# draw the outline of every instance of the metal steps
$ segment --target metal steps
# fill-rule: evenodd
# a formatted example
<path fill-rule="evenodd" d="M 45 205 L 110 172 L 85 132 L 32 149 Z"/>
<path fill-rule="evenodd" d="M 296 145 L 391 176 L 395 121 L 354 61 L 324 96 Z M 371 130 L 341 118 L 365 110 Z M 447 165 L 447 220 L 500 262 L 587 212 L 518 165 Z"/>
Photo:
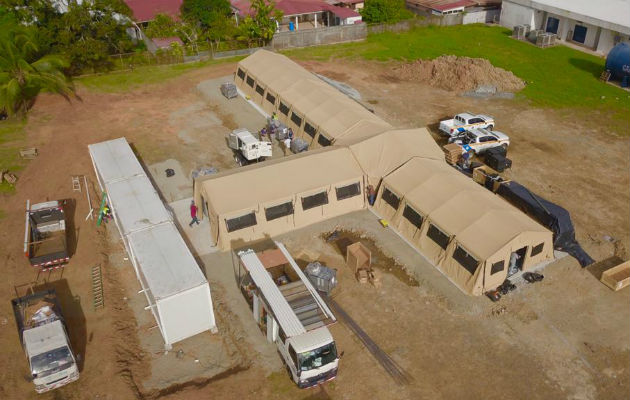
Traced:
<path fill-rule="evenodd" d="M 103 289 L 101 268 L 99 264 L 92 267 L 91 275 L 92 277 L 92 284 L 93 304 L 94 310 L 104 307 L 104 300 Z"/>
<path fill-rule="evenodd" d="M 73 191 L 76 191 L 81 192 L 81 184 L 80 180 L 81 176 L 77 175 L 78 176 L 72 176 L 72 187 Z"/>

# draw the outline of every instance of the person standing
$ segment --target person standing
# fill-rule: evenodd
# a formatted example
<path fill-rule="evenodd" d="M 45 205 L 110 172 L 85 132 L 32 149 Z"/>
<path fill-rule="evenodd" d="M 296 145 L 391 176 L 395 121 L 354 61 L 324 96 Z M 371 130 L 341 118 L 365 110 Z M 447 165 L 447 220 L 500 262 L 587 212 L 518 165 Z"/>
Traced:
<path fill-rule="evenodd" d="M 194 223 L 196 223 L 198 226 L 200 222 L 197 217 L 197 207 L 194 202 L 194 201 L 195 200 L 191 201 L 190 210 L 190 214 L 192 219 L 189 225 L 191 228 Z"/>

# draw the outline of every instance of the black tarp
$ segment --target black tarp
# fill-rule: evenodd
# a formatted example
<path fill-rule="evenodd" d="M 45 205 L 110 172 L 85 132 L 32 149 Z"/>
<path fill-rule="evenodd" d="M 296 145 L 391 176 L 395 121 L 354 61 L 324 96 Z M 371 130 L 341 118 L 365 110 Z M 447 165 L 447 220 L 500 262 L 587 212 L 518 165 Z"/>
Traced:
<path fill-rule="evenodd" d="M 543 198 L 533 193 L 528 189 L 522 185 L 514 181 L 501 183 L 496 193 L 503 197 L 512 204 L 543 225 L 552 231 L 554 235 L 554 248 L 558 250 L 566 252 L 578 260 L 582 268 L 595 262 L 581 247 L 575 238 L 575 231 L 568 211 L 562 207 Z"/>

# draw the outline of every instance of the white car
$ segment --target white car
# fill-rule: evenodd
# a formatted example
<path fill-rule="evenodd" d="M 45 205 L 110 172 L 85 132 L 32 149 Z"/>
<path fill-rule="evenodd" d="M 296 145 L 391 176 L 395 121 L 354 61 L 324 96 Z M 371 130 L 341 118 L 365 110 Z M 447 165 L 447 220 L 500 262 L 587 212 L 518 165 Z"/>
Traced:
<path fill-rule="evenodd" d="M 491 148 L 502 147 L 507 150 L 510 143 L 509 137 L 504 133 L 497 131 L 491 131 L 487 129 L 472 129 L 472 130 L 453 136 L 449 139 L 449 143 L 454 143 L 458 144 L 464 148 L 464 151 L 469 151 L 471 148 L 476 154 L 480 154 Z"/>
<path fill-rule="evenodd" d="M 463 133 L 472 129 L 483 128 L 491 130 L 494 128 L 495 122 L 493 117 L 485 115 L 475 115 L 468 113 L 461 113 L 456 115 L 453 119 L 441 121 L 438 129 L 443 133 L 449 136 L 457 135 Z"/>

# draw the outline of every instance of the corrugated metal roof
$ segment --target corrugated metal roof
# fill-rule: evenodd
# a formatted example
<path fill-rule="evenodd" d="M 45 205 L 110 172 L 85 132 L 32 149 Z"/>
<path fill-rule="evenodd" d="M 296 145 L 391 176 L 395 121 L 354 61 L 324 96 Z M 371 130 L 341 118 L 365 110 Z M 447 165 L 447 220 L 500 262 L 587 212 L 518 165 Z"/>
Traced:
<path fill-rule="evenodd" d="M 289 263 L 303 282 L 315 300 L 318 304 L 320 308 L 326 315 L 329 318 L 334 322 L 336 319 L 332 312 L 316 290 L 312 285 L 310 281 L 296 263 L 290 254 L 282 243 L 276 242 L 275 243 L 282 252 L 289 262 Z"/>
<path fill-rule="evenodd" d="M 135 256 L 146 280 L 152 294 L 156 300 L 162 299 L 208 283 L 174 224 L 168 223 L 149 228 L 129 235 L 129 242 Z"/>
<path fill-rule="evenodd" d="M 271 309 L 276 320 L 287 337 L 297 336 L 306 332 L 306 331 L 281 292 L 272 279 L 270 275 L 261 262 L 253 250 L 245 250 L 238 254 L 243 264 L 249 273 L 252 279 L 261 292 Z"/>
<path fill-rule="evenodd" d="M 98 167 L 98 171 L 102 179 L 104 184 L 118 180 L 140 175 L 146 175 L 144 170 L 134 154 L 125 138 L 121 137 L 116 139 L 95 144 L 88 145 L 88 148 L 94 162 Z"/>

